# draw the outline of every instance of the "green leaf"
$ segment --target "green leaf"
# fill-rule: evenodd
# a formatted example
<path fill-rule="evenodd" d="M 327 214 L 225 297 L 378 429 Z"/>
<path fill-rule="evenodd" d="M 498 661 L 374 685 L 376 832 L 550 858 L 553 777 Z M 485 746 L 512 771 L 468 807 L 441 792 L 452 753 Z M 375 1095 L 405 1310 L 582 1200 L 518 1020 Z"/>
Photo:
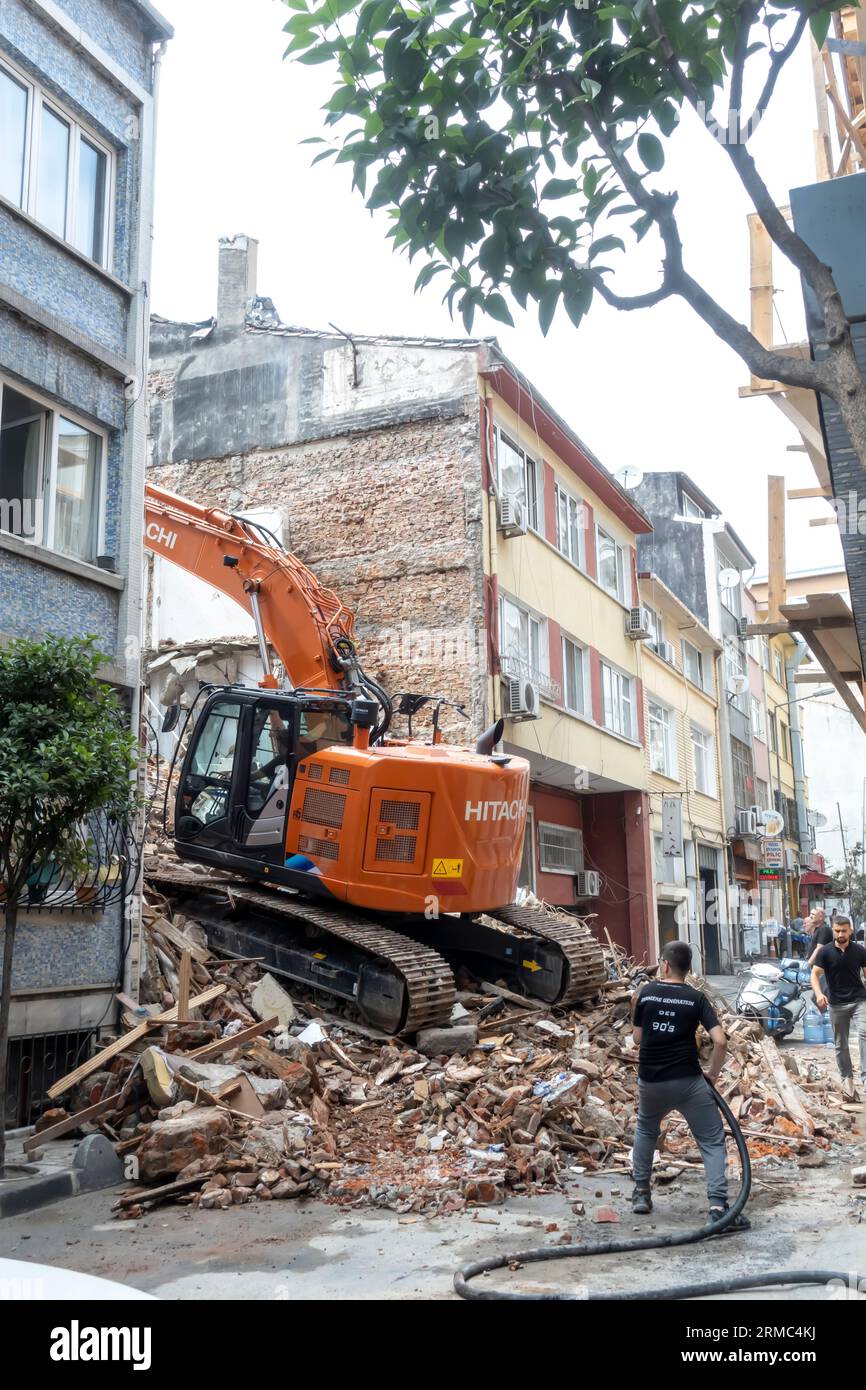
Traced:
<path fill-rule="evenodd" d="M 830 11 L 820 11 L 811 15 L 809 22 L 813 38 L 818 49 L 822 48 L 826 40 L 829 30 L 832 16 Z"/>
<path fill-rule="evenodd" d="M 484 309 L 488 316 L 513 327 L 513 319 L 505 300 L 501 294 L 493 293 L 486 296 L 483 302 Z"/>
<path fill-rule="evenodd" d="M 621 239 L 612 235 L 607 235 L 593 242 L 590 249 L 588 258 L 591 262 L 597 255 L 602 254 L 610 250 L 616 250 L 625 251 L 625 246 Z"/>
<path fill-rule="evenodd" d="M 330 61 L 334 55 L 334 44 L 326 44 L 319 47 L 300 54 L 297 61 L 306 65 L 315 65 Z"/>
<path fill-rule="evenodd" d="M 565 179 L 553 178 L 546 183 L 541 194 L 541 200 L 550 199 L 557 199 L 574 194 L 577 190 L 577 182 L 573 179 Z"/>
<path fill-rule="evenodd" d="M 561 283 L 557 281 L 549 284 L 540 297 L 538 310 L 539 324 L 543 335 L 546 336 L 554 317 L 557 305 L 562 289 Z"/>
<path fill-rule="evenodd" d="M 593 79 L 584 77 L 581 81 L 581 89 L 588 98 L 593 99 L 598 96 L 602 89 L 600 83 Z"/>
<path fill-rule="evenodd" d="M 651 172 L 658 172 L 663 168 L 665 159 L 663 146 L 658 138 L 650 133 L 644 132 L 638 136 L 637 144 L 638 154 L 646 169 Z"/>

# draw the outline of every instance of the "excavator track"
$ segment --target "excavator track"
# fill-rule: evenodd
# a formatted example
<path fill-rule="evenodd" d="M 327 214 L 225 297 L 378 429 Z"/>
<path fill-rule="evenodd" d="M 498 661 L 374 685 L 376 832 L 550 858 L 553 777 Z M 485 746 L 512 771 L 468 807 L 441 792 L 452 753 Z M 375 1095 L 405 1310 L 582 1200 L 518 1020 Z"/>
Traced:
<path fill-rule="evenodd" d="M 577 918 L 552 916 L 541 910 L 516 906 L 498 909 L 487 916 L 554 944 L 561 951 L 566 963 L 564 987 L 559 997 L 551 1001 L 560 1007 L 565 1007 L 597 994 L 607 977 L 602 949 L 587 926 Z"/>
<path fill-rule="evenodd" d="M 272 916 L 281 916 L 312 925 L 391 967 L 403 980 L 407 995 L 407 1009 L 399 1032 L 411 1032 L 429 1026 L 448 1023 L 455 1000 L 455 980 L 449 965 L 437 952 L 395 931 L 302 899 L 296 900 L 278 893 L 266 893 L 232 886 L 229 891 L 234 900 L 246 903 Z"/>
<path fill-rule="evenodd" d="M 204 926 L 214 949 L 230 955 L 261 955 L 266 969 L 299 981 L 320 992 L 333 993 L 353 1003 L 367 1021 L 388 1034 L 411 1033 L 425 1027 L 448 1024 L 455 999 L 455 980 L 449 964 L 430 946 L 353 913 L 277 889 L 259 889 L 234 876 L 219 872 L 192 870 L 179 864 L 149 868 L 146 879 L 152 884 L 203 896 L 187 907 Z M 281 923 L 325 934 L 324 938 L 285 943 L 266 926 Z M 350 948 L 342 957 L 327 948 L 327 937 Z M 239 925 L 234 915 L 240 906 L 249 914 L 249 920 Z M 403 994 L 395 999 L 393 987 L 399 981 Z"/>

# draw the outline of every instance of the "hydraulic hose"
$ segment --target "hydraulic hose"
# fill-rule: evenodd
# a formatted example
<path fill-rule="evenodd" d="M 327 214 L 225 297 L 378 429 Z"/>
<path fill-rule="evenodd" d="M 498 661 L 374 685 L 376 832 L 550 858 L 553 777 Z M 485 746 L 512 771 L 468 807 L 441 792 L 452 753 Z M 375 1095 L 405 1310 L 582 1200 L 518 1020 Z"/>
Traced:
<path fill-rule="evenodd" d="M 720 1219 L 700 1228 L 677 1235 L 657 1236 L 634 1240 L 535 1248 L 530 1250 L 493 1257 L 464 1265 L 454 1277 L 455 1291 L 464 1299 L 482 1301 L 624 1301 L 689 1299 L 742 1290 L 782 1285 L 809 1285 L 841 1279 L 846 1286 L 851 1276 L 849 1271 L 807 1270 L 776 1271 L 695 1284 L 626 1292 L 517 1292 L 506 1290 L 483 1289 L 470 1283 L 474 1279 L 497 1270 L 555 1260 L 639 1252 L 644 1250 L 673 1248 L 697 1243 L 721 1233 L 736 1220 L 746 1205 L 751 1187 L 751 1165 L 746 1142 L 735 1116 L 719 1092 L 711 1086 L 712 1094 L 735 1141 L 741 1168 L 741 1185 L 735 1201 Z"/>

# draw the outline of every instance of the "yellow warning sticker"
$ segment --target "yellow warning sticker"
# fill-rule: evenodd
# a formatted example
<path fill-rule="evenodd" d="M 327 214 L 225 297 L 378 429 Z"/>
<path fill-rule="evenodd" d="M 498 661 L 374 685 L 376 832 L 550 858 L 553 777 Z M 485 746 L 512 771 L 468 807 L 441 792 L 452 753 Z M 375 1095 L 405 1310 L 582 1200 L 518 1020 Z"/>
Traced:
<path fill-rule="evenodd" d="M 432 876 L 435 878 L 445 879 L 450 878 L 461 878 L 463 870 L 463 859 L 452 859 L 434 858 L 432 868 Z"/>
<path fill-rule="evenodd" d="M 522 967 L 533 973 L 543 969 L 537 962 L 529 960 L 523 960 L 521 963 Z"/>

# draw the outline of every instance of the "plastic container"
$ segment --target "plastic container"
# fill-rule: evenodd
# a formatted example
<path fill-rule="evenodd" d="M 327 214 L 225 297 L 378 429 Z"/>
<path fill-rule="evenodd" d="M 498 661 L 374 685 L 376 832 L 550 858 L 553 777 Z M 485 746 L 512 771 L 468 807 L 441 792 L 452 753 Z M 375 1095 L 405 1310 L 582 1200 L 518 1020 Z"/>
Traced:
<path fill-rule="evenodd" d="M 832 1028 L 829 1016 L 829 1011 L 822 1013 L 815 1004 L 808 1004 L 805 1011 L 803 1026 L 803 1034 L 804 1042 L 812 1044 L 827 1044 L 833 1042 Z"/>

